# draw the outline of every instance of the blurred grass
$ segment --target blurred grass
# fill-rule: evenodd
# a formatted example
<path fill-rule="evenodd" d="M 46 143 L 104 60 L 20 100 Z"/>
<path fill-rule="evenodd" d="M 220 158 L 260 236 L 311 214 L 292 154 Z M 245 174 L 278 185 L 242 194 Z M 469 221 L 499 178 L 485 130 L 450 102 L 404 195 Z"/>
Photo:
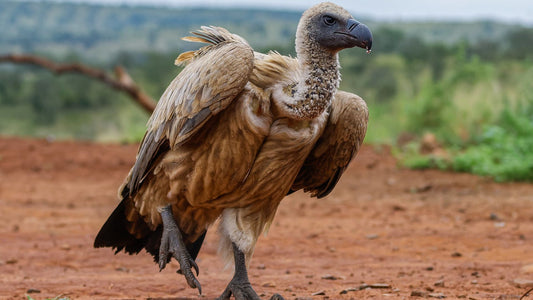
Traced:
<path fill-rule="evenodd" d="M 472 173 L 493 178 L 498 181 L 533 181 L 533 84 L 533 64 L 529 61 L 508 61 L 496 64 L 481 62 L 475 57 L 467 61 L 463 61 L 448 70 L 441 81 L 425 85 L 420 94 L 413 102 L 403 100 L 409 116 L 404 128 L 418 137 L 412 144 L 397 152 L 404 165 L 413 168 L 437 168 Z M 447 155 L 420 154 L 421 141 L 420 137 L 428 133 L 434 134 Z"/>

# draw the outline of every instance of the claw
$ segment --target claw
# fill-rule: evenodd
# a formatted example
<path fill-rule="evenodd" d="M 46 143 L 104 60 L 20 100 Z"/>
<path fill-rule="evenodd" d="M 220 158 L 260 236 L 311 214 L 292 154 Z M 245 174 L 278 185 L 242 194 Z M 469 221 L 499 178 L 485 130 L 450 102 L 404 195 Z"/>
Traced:
<path fill-rule="evenodd" d="M 198 288 L 199 294 L 200 295 L 202 295 L 202 291 L 201 286 L 199 282 L 195 277 L 194 280 L 197 290 Z"/>
<path fill-rule="evenodd" d="M 199 276 L 199 268 L 197 264 L 194 260 L 192 260 L 190 261 L 192 266 L 195 270 L 196 272 L 196 276 Z"/>
<path fill-rule="evenodd" d="M 194 269 L 196 272 L 196 276 L 199 276 L 199 268 L 197 264 L 193 259 L 189 259 L 189 263 L 191 264 L 191 268 L 195 268 Z M 182 275 L 184 274 L 181 268 L 176 271 L 177 273 Z"/>
<path fill-rule="evenodd" d="M 196 279 L 192 273 L 193 272 L 186 272 L 184 275 L 187 281 L 188 285 L 192 288 L 197 288 L 199 291 L 200 296 L 202 294 L 201 285 L 197 279 Z M 181 272 L 181 269 L 180 270 Z"/>
<path fill-rule="evenodd" d="M 159 267 L 159 268 L 160 273 L 166 266 L 168 260 L 167 257 L 167 253 L 169 253 L 165 251 L 165 252 L 160 251 L 159 258 L 159 263 L 158 261 Z"/>
<path fill-rule="evenodd" d="M 161 272 L 165 267 L 167 263 L 167 256 L 165 255 L 160 254 L 159 263 L 159 271 Z"/>

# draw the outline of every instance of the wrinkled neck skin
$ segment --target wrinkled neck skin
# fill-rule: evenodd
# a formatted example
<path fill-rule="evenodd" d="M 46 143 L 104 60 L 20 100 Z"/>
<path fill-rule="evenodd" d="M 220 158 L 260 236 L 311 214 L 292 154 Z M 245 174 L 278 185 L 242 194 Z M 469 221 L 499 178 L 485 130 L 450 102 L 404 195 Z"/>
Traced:
<path fill-rule="evenodd" d="M 284 115 L 290 118 L 300 120 L 311 120 L 317 118 L 328 108 L 340 82 L 339 66 L 337 53 L 333 53 L 324 49 L 319 45 L 297 35 L 296 48 L 297 54 L 297 58 L 300 68 L 300 75 L 296 83 L 286 88 L 290 91 L 284 93 L 280 100 L 279 107 Z"/>

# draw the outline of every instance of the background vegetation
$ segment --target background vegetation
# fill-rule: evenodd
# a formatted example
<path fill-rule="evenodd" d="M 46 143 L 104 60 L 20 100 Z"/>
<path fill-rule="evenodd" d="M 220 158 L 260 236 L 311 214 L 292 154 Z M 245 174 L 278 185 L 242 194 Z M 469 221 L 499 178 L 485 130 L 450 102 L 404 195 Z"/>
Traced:
<path fill-rule="evenodd" d="M 394 144 L 397 155 L 405 165 L 418 168 L 436 167 L 490 176 L 498 180 L 533 180 L 533 51 L 533 28 L 485 21 L 466 23 L 379 23 L 363 19 L 372 28 L 375 42 L 372 54 L 368 55 L 359 49 L 351 49 L 341 53 L 342 77 L 341 89 L 357 93 L 367 100 L 371 113 L 367 142 Z M 249 10 L 168 9 L 145 7 L 83 5 L 63 3 L 1 1 L 0 6 L 0 27 L 5 29 L 0 36 L 0 53 L 20 52 L 41 54 L 59 61 L 78 61 L 106 69 L 116 64 L 123 65 L 137 82 L 156 99 L 179 70 L 172 63 L 178 54 L 195 46 L 183 43 L 178 38 L 203 25 L 220 25 L 245 37 L 255 49 L 262 51 L 275 49 L 282 53 L 293 55 L 294 33 L 300 12 Z M 0 64 L 0 134 L 64 138 L 89 139 L 100 141 L 137 141 L 142 137 L 148 116 L 128 99 L 98 83 L 76 75 L 57 77 L 37 68 Z M 429 151 L 422 151 L 428 138 L 433 141 Z"/>

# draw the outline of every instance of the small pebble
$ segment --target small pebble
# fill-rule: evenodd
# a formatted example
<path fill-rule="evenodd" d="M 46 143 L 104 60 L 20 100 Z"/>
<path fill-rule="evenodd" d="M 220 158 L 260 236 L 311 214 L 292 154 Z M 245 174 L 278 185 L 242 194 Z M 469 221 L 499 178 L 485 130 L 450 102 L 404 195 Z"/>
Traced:
<path fill-rule="evenodd" d="M 444 294 L 440 293 L 431 293 L 427 295 L 431 298 L 435 298 L 442 299 L 447 297 Z"/>
<path fill-rule="evenodd" d="M 327 245 L 326 250 L 332 253 L 336 252 L 336 248 L 328 246 Z"/>
<path fill-rule="evenodd" d="M 372 284 L 368 285 L 369 288 L 378 289 L 384 289 L 392 287 L 388 284 L 380 283 L 375 283 L 377 284 Z"/>
<path fill-rule="evenodd" d="M 514 279 L 513 282 L 514 285 L 520 288 L 533 288 L 533 280 L 528 279 L 516 278 L 518 279 Z"/>
<path fill-rule="evenodd" d="M 129 272 L 129 269 L 124 267 L 119 267 L 115 269 L 116 271 L 123 272 Z"/>
<path fill-rule="evenodd" d="M 427 292 L 423 291 L 412 291 L 410 295 L 410 296 L 415 297 L 425 297 L 429 294 Z"/>
<path fill-rule="evenodd" d="M 276 283 L 274 282 L 265 282 L 267 283 L 263 283 L 262 286 L 263 287 L 276 287 Z"/>
<path fill-rule="evenodd" d="M 375 234 L 370 234 L 366 235 L 366 238 L 370 240 L 373 240 L 379 238 L 379 235 Z"/>
<path fill-rule="evenodd" d="M 341 280 L 345 279 L 345 278 L 341 276 L 337 276 L 328 274 L 323 276 L 322 275 L 321 279 L 330 280 Z"/>
<path fill-rule="evenodd" d="M 27 290 L 26 293 L 30 294 L 33 293 L 38 293 L 42 292 L 38 289 L 31 288 Z"/>
<path fill-rule="evenodd" d="M 445 286 L 444 281 L 445 280 L 439 280 L 435 282 L 434 285 L 435 286 L 439 287 L 443 287 Z"/>
<path fill-rule="evenodd" d="M 316 292 L 311 294 L 312 296 L 325 295 L 326 295 L 325 291 L 323 290 Z"/>
<path fill-rule="evenodd" d="M 533 264 L 531 264 L 523 266 L 520 270 L 521 273 L 533 273 Z"/>
<path fill-rule="evenodd" d="M 504 222 L 495 222 L 494 225 L 495 228 L 502 228 L 506 226 L 506 223 Z"/>
<path fill-rule="evenodd" d="M 458 252 L 455 252 L 450 255 L 453 257 L 462 257 L 462 254 Z"/>

